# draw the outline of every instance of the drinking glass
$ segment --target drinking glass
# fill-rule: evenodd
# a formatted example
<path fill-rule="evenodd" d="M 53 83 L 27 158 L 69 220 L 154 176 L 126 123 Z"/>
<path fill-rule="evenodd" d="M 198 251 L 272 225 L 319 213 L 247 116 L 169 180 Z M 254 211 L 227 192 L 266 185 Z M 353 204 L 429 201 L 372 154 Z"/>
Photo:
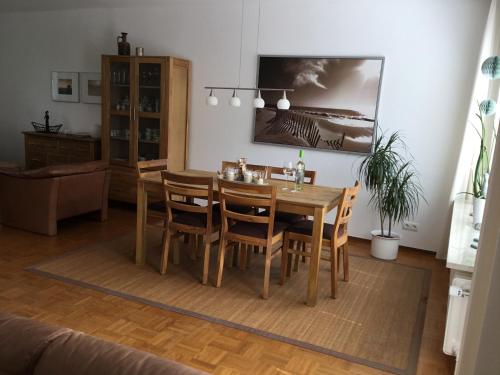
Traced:
<path fill-rule="evenodd" d="M 285 187 L 281 189 L 283 190 L 288 190 L 288 177 L 291 173 L 293 169 L 293 162 L 289 161 L 287 161 L 283 163 L 283 172 L 286 178 L 286 180 Z"/>

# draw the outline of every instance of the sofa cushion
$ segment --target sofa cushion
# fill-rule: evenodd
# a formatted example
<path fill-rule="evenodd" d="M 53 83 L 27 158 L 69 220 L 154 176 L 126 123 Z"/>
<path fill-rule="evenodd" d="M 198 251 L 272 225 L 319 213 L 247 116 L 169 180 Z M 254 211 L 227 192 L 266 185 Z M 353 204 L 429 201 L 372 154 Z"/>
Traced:
<path fill-rule="evenodd" d="M 266 223 L 254 223 L 248 222 L 240 221 L 230 227 L 229 230 L 230 233 L 261 239 L 266 239 L 268 234 L 268 229 L 269 225 Z M 287 224 L 279 222 L 274 222 L 273 231 L 273 236 L 274 236 L 282 232 L 287 228 Z"/>
<path fill-rule="evenodd" d="M 40 178 L 50 178 L 70 175 L 90 173 L 105 170 L 109 168 L 108 162 L 99 160 L 98 161 L 94 161 L 82 163 L 68 164 L 49 166 L 37 169 L 20 171 L 0 171 L 0 173 L 14 177 L 23 178 L 31 178 L 35 179 Z"/>
<path fill-rule="evenodd" d="M 165 374 L 174 375 L 186 375 L 203 374 L 203 372 L 190 368 L 170 360 L 162 359 L 153 355 L 120 345 L 107 342 L 78 332 L 56 339 L 42 354 L 35 369 L 34 375 L 117 375 L 121 374 L 134 375 L 144 374 L 153 375 Z"/>
<path fill-rule="evenodd" d="M 15 316 L 5 313 L 0 312 L 0 373 L 15 374 L 32 374 L 35 365 L 38 359 L 49 344 L 57 338 L 70 335 L 70 329 L 47 325 L 30 319 Z"/>

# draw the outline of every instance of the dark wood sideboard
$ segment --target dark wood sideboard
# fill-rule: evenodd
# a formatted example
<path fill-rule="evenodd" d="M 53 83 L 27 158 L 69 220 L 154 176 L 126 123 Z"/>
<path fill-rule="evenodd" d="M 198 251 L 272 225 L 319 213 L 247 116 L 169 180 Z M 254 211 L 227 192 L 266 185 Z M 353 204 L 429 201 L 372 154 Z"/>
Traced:
<path fill-rule="evenodd" d="M 25 163 L 27 169 L 31 169 L 38 168 L 50 165 L 78 163 L 101 159 L 100 151 L 101 147 L 100 143 L 100 139 L 87 136 L 81 136 L 66 134 L 57 134 L 33 132 L 28 131 L 23 133 L 25 138 Z"/>

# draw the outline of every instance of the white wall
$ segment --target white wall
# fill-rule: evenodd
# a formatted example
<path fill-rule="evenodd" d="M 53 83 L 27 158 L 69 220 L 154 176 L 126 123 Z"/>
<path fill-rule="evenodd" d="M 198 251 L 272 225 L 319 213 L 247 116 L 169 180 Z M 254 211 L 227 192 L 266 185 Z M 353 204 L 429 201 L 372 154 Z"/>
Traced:
<path fill-rule="evenodd" d="M 403 244 L 433 251 L 439 250 L 447 238 L 449 196 L 481 41 L 489 0 L 316 0 L 312 1 L 284 0 L 262 1 L 259 48 L 257 52 L 258 0 L 245 0 L 243 57 L 241 85 L 255 85 L 257 54 L 326 55 L 381 55 L 386 57 L 379 113 L 380 125 L 387 130 L 401 130 L 416 160 L 429 206 L 423 205 L 415 221 L 420 223 L 419 233 L 404 232 Z M 0 160 L 23 160 L 22 130 L 29 129 L 30 120 L 42 120 L 43 111 L 47 109 L 68 128 L 75 131 L 91 130 L 100 120 L 99 107 L 94 105 L 52 102 L 50 98 L 50 71 L 100 71 L 100 54 L 116 53 L 115 40 L 120 31 L 129 31 L 132 47 L 143 46 L 147 54 L 170 54 L 190 59 L 193 63 L 192 102 L 189 167 L 217 170 L 221 160 L 247 156 L 252 163 L 281 164 L 284 160 L 296 158 L 297 149 L 254 144 L 251 140 L 253 117 L 250 94 L 241 94 L 244 105 L 238 109 L 225 106 L 230 94 L 219 93 L 220 107 L 205 107 L 205 85 L 232 85 L 238 82 L 240 2 L 232 0 L 167 1 L 160 7 L 94 9 L 0 14 L 0 36 L 3 53 L 0 62 Z M 355 179 L 355 165 L 359 160 L 358 156 L 322 151 L 306 151 L 306 166 L 319 172 L 318 183 L 339 186 L 351 185 Z M 362 194 L 350 230 L 353 235 L 365 237 L 377 226 L 376 217 L 366 206 L 367 196 Z"/>

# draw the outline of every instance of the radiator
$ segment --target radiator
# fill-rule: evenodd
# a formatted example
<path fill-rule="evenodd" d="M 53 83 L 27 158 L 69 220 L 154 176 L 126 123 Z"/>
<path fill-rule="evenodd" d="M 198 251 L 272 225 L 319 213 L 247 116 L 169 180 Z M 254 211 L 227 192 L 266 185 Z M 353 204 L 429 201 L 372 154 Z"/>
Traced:
<path fill-rule="evenodd" d="M 471 286 L 471 280 L 462 278 L 454 278 L 450 287 L 449 292 L 448 309 L 447 314 L 445 335 L 443 347 L 443 350 L 445 354 L 456 356 L 459 352 L 462 336 L 464 329 L 465 319 L 467 308 L 469 301 L 469 293 Z"/>

